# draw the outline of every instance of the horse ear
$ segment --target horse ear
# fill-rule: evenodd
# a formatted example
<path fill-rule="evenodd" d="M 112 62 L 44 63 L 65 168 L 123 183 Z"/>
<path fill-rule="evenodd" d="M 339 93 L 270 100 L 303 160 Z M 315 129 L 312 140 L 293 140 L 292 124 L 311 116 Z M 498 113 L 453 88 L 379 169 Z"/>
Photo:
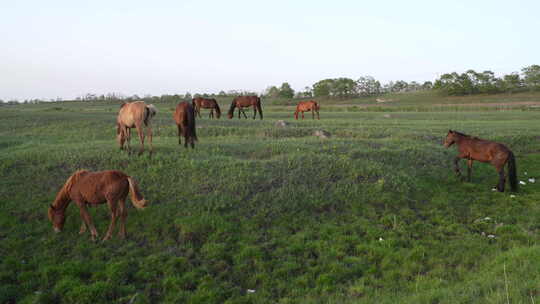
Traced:
<path fill-rule="evenodd" d="M 453 133 L 453 132 L 450 128 L 448 132 L 449 133 Z"/>
<path fill-rule="evenodd" d="M 50 208 L 53 210 L 55 210 L 55 208 L 51 203 Z"/>

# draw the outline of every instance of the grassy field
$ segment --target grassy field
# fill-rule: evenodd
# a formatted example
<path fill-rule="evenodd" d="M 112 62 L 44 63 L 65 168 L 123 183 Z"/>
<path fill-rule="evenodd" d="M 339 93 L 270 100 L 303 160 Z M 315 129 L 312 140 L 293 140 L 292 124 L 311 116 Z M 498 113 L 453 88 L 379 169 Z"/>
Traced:
<path fill-rule="evenodd" d="M 265 120 L 198 119 L 198 143 L 194 151 L 178 146 L 171 114 L 174 104 L 158 104 L 159 113 L 154 122 L 154 155 L 129 156 L 116 148 L 114 122 L 119 105 L 100 103 L 65 103 L 0 107 L 0 299 L 0 303 L 425 303 L 540 303 L 540 182 L 530 183 L 528 178 L 540 178 L 540 110 L 519 104 L 524 101 L 540 101 L 539 94 L 473 97 L 469 103 L 515 103 L 516 107 L 440 107 L 444 103 L 468 103 L 463 97 L 457 102 L 418 95 L 399 95 L 401 103 L 369 109 L 360 105 L 376 103 L 370 99 L 322 103 L 321 121 L 294 121 L 288 103 L 263 101 Z M 46 215 L 47 207 L 69 175 L 81 168 L 92 170 L 119 169 L 136 178 L 151 205 L 141 212 L 129 205 L 127 224 L 128 239 L 93 243 L 88 234 L 79 236 L 79 211 L 71 204 L 63 233 L 55 234 Z M 498 178 L 492 166 L 475 162 L 472 183 L 458 181 L 451 167 L 456 148 L 445 149 L 441 144 L 449 128 L 504 143 L 516 153 L 519 180 L 526 182 L 514 196 L 490 191 Z M 109 223 L 107 207 L 89 208 L 102 237 Z M 312 136 L 313 131 L 323 129 L 333 134 L 328 140 Z M 274 126 L 280 118 L 290 123 L 286 128 Z"/>

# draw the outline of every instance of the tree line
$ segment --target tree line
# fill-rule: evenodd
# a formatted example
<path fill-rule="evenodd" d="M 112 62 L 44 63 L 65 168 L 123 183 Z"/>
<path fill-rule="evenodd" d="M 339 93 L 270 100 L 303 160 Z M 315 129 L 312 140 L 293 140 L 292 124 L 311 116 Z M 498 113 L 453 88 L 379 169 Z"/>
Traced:
<path fill-rule="evenodd" d="M 387 93 L 396 93 L 427 90 L 435 90 L 444 95 L 457 96 L 477 94 L 513 93 L 525 91 L 540 91 L 540 65 L 531 65 L 521 69 L 521 73 L 515 72 L 497 78 L 492 71 L 477 72 L 471 69 L 463 73 L 452 72 L 443 74 L 433 82 L 427 81 L 420 83 L 415 81 L 407 82 L 403 80 L 393 81 L 383 84 L 371 76 L 363 76 L 355 80 L 346 77 L 323 79 L 310 86 L 296 92 L 287 81 L 280 86 L 270 86 L 261 95 L 255 92 L 238 90 L 221 91 L 217 93 L 204 93 L 192 94 L 188 92 L 184 94 L 166 94 L 159 96 L 146 95 L 142 96 L 134 95 L 128 96 L 118 93 L 111 93 L 99 95 L 90 93 L 77 97 L 74 101 L 126 101 L 143 100 L 158 103 L 176 102 L 180 99 L 190 99 L 197 96 L 210 98 L 225 97 L 232 97 L 240 95 L 259 95 L 263 97 L 287 99 L 294 98 L 337 98 L 341 99 L 379 95 Z M 61 98 L 48 100 L 40 99 L 24 100 L 22 103 L 61 102 Z M 18 100 L 0 101 L 0 105 L 20 103 Z"/>

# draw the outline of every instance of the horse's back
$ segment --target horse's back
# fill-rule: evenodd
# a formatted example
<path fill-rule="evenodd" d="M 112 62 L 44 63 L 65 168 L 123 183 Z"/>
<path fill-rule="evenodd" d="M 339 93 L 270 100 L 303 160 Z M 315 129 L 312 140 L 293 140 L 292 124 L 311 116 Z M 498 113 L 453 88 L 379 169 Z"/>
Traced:
<path fill-rule="evenodd" d="M 186 121 L 190 111 L 193 111 L 193 107 L 189 102 L 185 101 L 178 103 L 175 109 L 174 115 L 174 119 L 177 125 L 179 125 Z"/>
<path fill-rule="evenodd" d="M 134 101 L 136 102 L 127 103 L 122 106 L 121 107 L 118 114 L 117 121 L 120 124 L 124 125 L 128 127 L 134 127 L 137 121 L 144 121 L 147 106 L 144 101 Z"/>
<path fill-rule="evenodd" d="M 82 200 L 88 203 L 97 204 L 106 202 L 109 199 L 116 199 L 127 196 L 129 184 L 127 180 L 128 176 L 121 171 L 115 170 L 106 170 L 108 171 L 89 172 L 80 178 L 78 182 L 71 188 L 71 195 L 77 200 Z"/>
<path fill-rule="evenodd" d="M 482 162 L 490 162 L 496 159 L 502 158 L 506 159 L 510 153 L 512 153 L 510 149 L 504 145 L 504 144 L 474 137 L 470 138 L 468 144 L 464 145 L 460 145 L 460 149 L 462 149 L 473 159 Z"/>
<path fill-rule="evenodd" d="M 255 105 L 261 102 L 259 97 L 255 95 L 250 95 L 252 96 L 239 96 L 235 97 L 234 102 L 235 102 L 240 105 L 244 106 Z"/>

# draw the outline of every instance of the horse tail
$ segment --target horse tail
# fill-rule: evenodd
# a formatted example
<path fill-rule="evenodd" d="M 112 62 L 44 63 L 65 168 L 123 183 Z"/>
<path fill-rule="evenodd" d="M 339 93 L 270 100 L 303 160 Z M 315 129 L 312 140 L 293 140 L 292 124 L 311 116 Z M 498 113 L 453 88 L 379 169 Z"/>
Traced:
<path fill-rule="evenodd" d="M 261 101 L 260 97 L 257 97 L 257 102 L 256 106 L 259 112 L 260 118 L 261 119 L 263 119 L 263 114 L 261 105 Z"/>
<path fill-rule="evenodd" d="M 514 156 L 513 152 L 510 151 L 509 157 L 507 161 L 508 167 L 508 172 L 511 189 L 514 192 L 518 190 L 518 182 L 517 180 L 515 156 Z"/>
<path fill-rule="evenodd" d="M 150 105 L 146 105 L 144 115 L 144 122 L 145 126 L 147 126 L 152 118 L 156 115 L 157 111 L 156 107 L 152 104 L 148 104 Z"/>
<path fill-rule="evenodd" d="M 143 197 L 140 192 L 137 182 L 130 177 L 128 175 L 127 179 L 129 184 L 130 189 L 131 199 L 133 206 L 138 209 L 143 209 L 147 206 L 147 202 Z"/>
<path fill-rule="evenodd" d="M 196 125 L 195 112 L 194 108 L 189 109 L 189 107 L 186 112 L 187 118 L 187 128 L 186 135 L 190 136 L 193 140 L 194 141 L 198 141 L 198 139 L 196 133 Z"/>

